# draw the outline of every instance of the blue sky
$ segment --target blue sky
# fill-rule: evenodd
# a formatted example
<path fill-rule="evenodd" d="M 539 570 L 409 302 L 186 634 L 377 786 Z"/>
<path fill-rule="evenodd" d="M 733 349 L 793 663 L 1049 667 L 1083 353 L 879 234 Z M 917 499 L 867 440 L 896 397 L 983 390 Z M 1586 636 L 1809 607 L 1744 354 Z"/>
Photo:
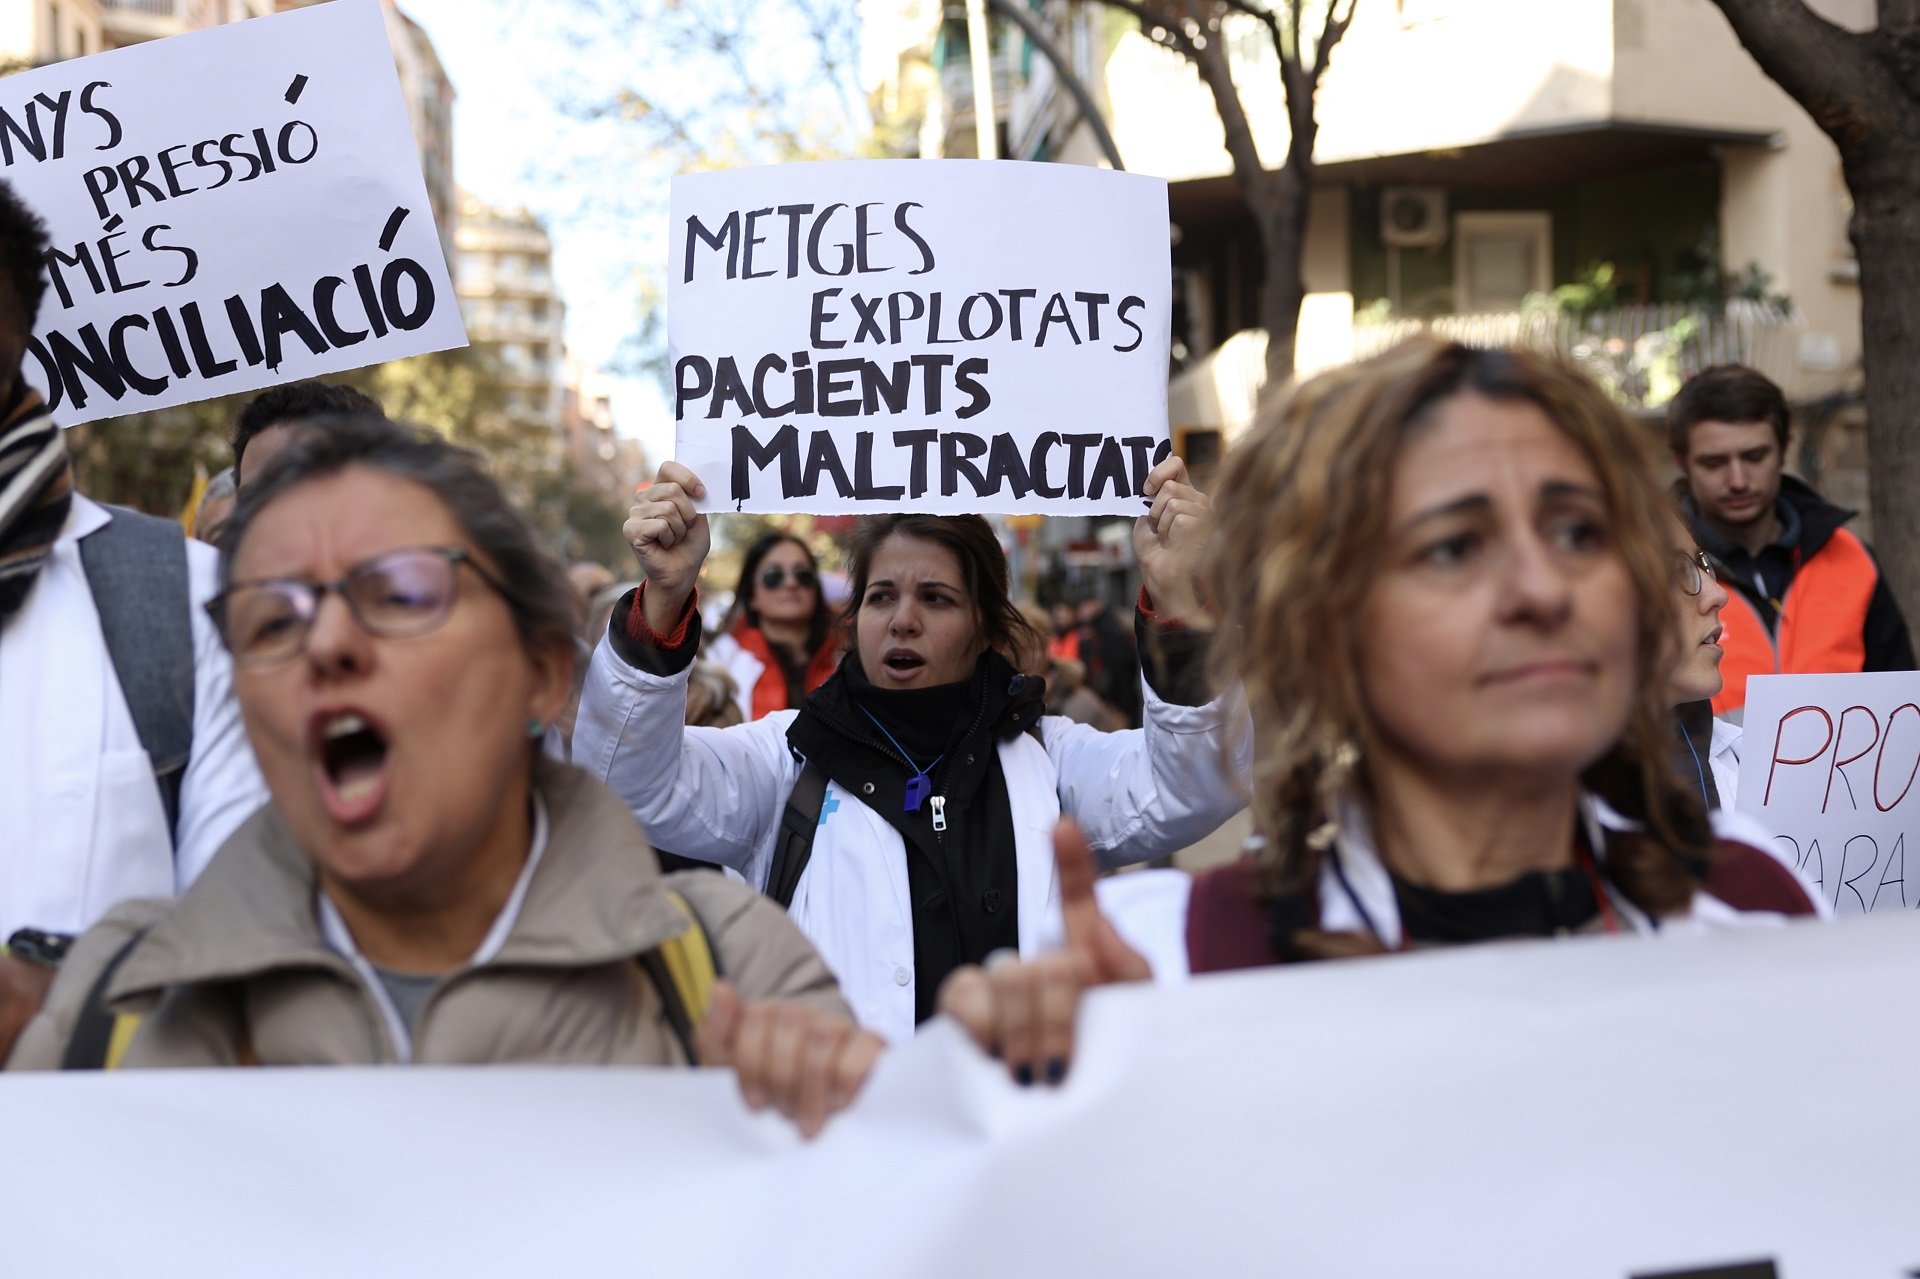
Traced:
<path fill-rule="evenodd" d="M 595 192 L 607 175 L 597 167 L 596 127 L 567 117 L 555 105 L 549 88 L 574 53 L 551 35 L 555 5 L 531 0 L 400 0 L 400 8 L 428 32 L 456 89 L 455 170 L 459 184 L 490 204 L 527 207 L 546 221 L 555 241 L 555 274 L 568 308 L 568 345 L 585 366 L 606 365 L 637 326 L 641 311 L 640 273 L 660 250 L 658 232 L 630 225 L 593 208 Z M 620 430 L 643 440 L 656 463 L 671 454 L 671 424 L 664 401 L 651 382 L 623 377 L 616 386 L 615 411 Z M 577 177 L 584 166 L 596 166 L 590 177 Z"/>

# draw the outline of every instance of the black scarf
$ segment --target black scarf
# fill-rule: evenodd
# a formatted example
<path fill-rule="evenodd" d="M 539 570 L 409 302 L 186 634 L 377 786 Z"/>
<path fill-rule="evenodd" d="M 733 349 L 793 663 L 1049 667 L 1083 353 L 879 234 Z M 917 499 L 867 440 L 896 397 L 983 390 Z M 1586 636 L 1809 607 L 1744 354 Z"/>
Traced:
<path fill-rule="evenodd" d="M 64 438 L 36 392 L 17 379 L 0 428 L 0 629 L 4 628 L 22 605 L 67 521 L 72 499 L 71 469 Z"/>
<path fill-rule="evenodd" d="M 966 681 L 922 690 L 880 690 L 865 677 L 855 653 L 848 653 L 837 672 L 813 694 L 788 732 L 790 745 L 826 772 L 841 791 L 858 799 L 899 832 L 905 845 L 914 938 L 916 1021 L 932 1016 L 940 982 L 959 965 L 980 962 L 993 950 L 1018 948 L 1017 865 L 1013 819 L 996 743 L 1028 730 L 1043 712 L 1044 682 L 1020 676 L 999 654 L 987 652 Z M 909 778 L 938 757 L 941 761 L 928 770 L 931 794 L 912 812 L 905 807 Z M 935 830 L 935 795 L 947 829 Z"/>

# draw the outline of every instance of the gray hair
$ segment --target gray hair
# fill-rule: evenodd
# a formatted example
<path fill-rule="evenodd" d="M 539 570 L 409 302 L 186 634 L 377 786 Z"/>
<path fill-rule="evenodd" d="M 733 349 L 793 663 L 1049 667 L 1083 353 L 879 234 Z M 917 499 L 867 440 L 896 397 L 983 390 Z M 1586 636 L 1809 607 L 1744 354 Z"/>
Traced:
<path fill-rule="evenodd" d="M 530 651 L 558 641 L 569 645 L 576 629 L 578 607 L 561 566 L 489 473 L 482 455 L 452 443 L 434 432 L 367 413 L 316 420 L 321 429 L 304 432 L 240 490 L 237 504 L 221 538 L 220 584 L 223 591 L 231 586 L 234 561 L 255 518 L 278 499 L 302 484 L 360 467 L 412 481 L 436 496 L 474 547 L 493 569 L 523 642 Z"/>

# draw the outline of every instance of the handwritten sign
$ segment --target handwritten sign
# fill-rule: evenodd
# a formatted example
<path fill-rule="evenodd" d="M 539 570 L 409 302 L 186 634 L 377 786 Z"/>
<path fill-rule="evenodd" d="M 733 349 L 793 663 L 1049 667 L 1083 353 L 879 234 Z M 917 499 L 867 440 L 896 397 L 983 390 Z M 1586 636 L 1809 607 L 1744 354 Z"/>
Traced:
<path fill-rule="evenodd" d="M 377 0 L 342 1 L 114 51 L 0 79 L 0 175 L 49 225 L 48 288 L 23 367 L 63 426 L 186 402 L 464 344 L 466 337 L 443 258 Z"/>
<path fill-rule="evenodd" d="M 908 509 L 930 512 L 1141 513 L 1145 475 L 1170 451 L 1166 405 L 1171 293 L 1166 183 L 1157 179 L 1066 165 L 965 161 L 858 161 L 778 166 L 676 177 L 673 183 L 669 305 L 678 459 L 703 478 L 713 510 L 829 513 Z"/>
<path fill-rule="evenodd" d="M 1748 685 L 1738 806 L 1775 831 L 1780 851 L 1791 857 L 1839 914 L 1920 908 L 1920 701 L 1920 672 L 1755 676 Z"/>
<path fill-rule="evenodd" d="M 1695 935 L 1525 943 L 1205 977 L 1182 986 L 1097 990 L 1083 1011 L 1065 1084 L 1020 1088 L 943 1019 L 885 1055 L 862 1096 L 811 1145 L 772 1114 L 748 1115 L 725 1071 L 496 1067 L 80 1072 L 0 1076 L 0 1134 L 33 1161 L 0 1198 L 0 1238 L 9 1276 L 271 1276 L 275 1279 L 549 1275 L 826 1276 L 1243 1276 L 1678 1279 L 1682 1276 L 1896 1279 L 1920 1269 L 1920 1023 L 1895 1011 L 1910 1006 L 1920 929 L 1906 916 Z"/>

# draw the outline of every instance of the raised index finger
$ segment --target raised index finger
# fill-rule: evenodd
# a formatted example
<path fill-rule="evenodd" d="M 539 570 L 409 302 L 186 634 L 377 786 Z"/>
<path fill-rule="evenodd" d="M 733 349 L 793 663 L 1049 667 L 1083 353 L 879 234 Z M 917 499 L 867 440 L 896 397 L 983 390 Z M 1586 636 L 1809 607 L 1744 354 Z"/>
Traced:
<path fill-rule="evenodd" d="M 1064 928 L 1068 949 L 1089 957 L 1096 953 L 1097 937 L 1102 920 L 1094 891 L 1095 871 L 1092 853 L 1082 830 L 1072 819 L 1064 818 L 1054 828 L 1054 846 Z"/>

